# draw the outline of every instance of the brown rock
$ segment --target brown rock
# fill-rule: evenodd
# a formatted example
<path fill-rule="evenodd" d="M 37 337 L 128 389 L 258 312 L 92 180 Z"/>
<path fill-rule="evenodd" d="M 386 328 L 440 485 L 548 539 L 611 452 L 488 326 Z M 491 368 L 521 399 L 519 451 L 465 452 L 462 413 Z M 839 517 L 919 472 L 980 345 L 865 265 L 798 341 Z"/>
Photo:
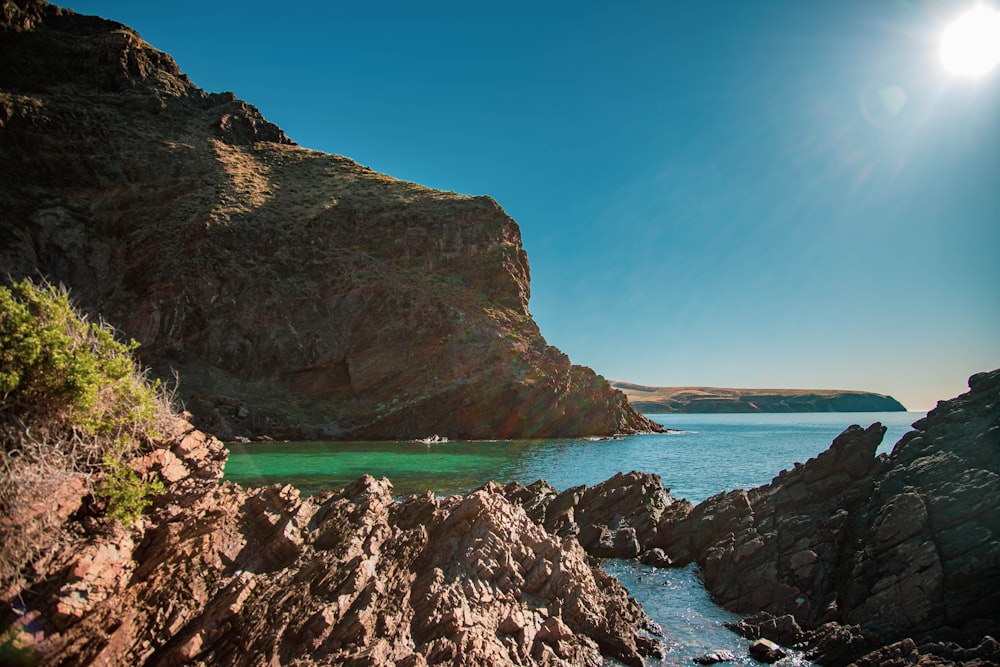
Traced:
<path fill-rule="evenodd" d="M 378 174 L 345 158 L 299 148 L 254 108 L 230 93 L 208 94 L 193 85 L 170 57 L 145 44 L 133 30 L 111 21 L 74 14 L 35 0 L 11 0 L 0 16 L 0 193 L 5 229 L 0 264 L 11 278 L 40 275 L 68 286 L 79 305 L 141 342 L 142 361 L 167 382 L 177 373 L 197 426 L 221 437 L 412 439 L 436 433 L 452 438 L 546 437 L 659 431 L 663 428 L 632 410 L 622 393 L 545 342 L 528 311 L 530 273 L 518 226 L 493 199 L 437 191 Z"/>
<path fill-rule="evenodd" d="M 525 488 L 514 481 L 504 487 L 492 486 L 513 502 L 521 505 L 532 519 L 554 534 L 575 537 L 589 554 L 602 558 L 634 558 L 642 554 L 664 566 L 669 558 L 658 546 L 664 539 L 663 531 L 669 531 L 672 525 L 665 521 L 668 517 L 674 519 L 687 513 L 691 506 L 689 502 L 672 498 L 658 475 L 634 472 L 620 473 L 592 487 L 580 486 L 559 493 L 541 479 Z"/>
<path fill-rule="evenodd" d="M 643 633 L 656 628 L 624 590 L 571 538 L 555 538 L 492 485 L 465 497 L 436 498 L 431 494 L 394 502 L 389 481 L 363 477 L 342 490 L 303 499 L 291 485 L 245 490 L 206 475 L 174 475 L 172 470 L 212 470 L 224 456 L 222 444 L 179 423 L 174 437 L 145 459 L 148 474 L 160 474 L 169 488 L 149 517 L 132 530 L 89 529 L 79 517 L 63 516 L 59 535 L 79 537 L 54 544 L 49 567 L 32 586 L 15 591 L 4 600 L 30 600 L 15 628 L 44 662 L 63 664 L 257 664 L 266 659 L 282 664 L 407 665 L 452 664 L 472 665 L 599 664 L 607 657 L 632 666 L 658 651 L 658 644 Z"/>
<path fill-rule="evenodd" d="M 1000 370 L 971 377 L 969 393 L 941 403 L 898 442 L 890 456 L 873 457 L 885 428 L 876 423 L 866 430 L 854 425 L 836 438 L 829 450 L 793 470 L 781 473 L 769 484 L 747 492 L 735 491 L 710 498 L 670 525 L 665 550 L 676 564 L 697 561 L 704 571 L 706 585 L 718 601 L 737 612 L 767 612 L 773 617 L 790 617 L 809 634 L 813 657 L 825 665 L 844 665 L 880 647 L 911 638 L 919 641 L 945 639 L 973 647 L 1000 630 L 1000 459 Z"/>
<path fill-rule="evenodd" d="M 787 655 L 778 644 L 766 639 L 757 639 L 750 644 L 749 651 L 750 655 L 756 660 L 762 662 L 770 664 L 776 662 Z"/>

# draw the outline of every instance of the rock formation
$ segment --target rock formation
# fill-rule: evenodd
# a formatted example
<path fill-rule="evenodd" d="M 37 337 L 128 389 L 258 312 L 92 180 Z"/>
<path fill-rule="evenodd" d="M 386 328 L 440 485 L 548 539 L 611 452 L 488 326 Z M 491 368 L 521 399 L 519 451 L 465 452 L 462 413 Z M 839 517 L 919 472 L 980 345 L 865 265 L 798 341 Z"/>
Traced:
<path fill-rule="evenodd" d="M 790 471 L 782 471 L 770 484 L 747 491 L 738 490 L 710 497 L 673 525 L 665 551 L 676 565 L 696 561 L 703 569 L 706 585 L 716 600 L 738 613 L 760 612 L 742 623 L 744 633 L 787 643 L 803 641 L 813 649 L 812 657 L 825 665 L 860 664 L 903 664 L 920 658 L 928 664 L 996 664 L 1000 650 L 1000 564 L 1000 374 L 999 370 L 970 377 L 970 393 L 942 402 L 897 443 L 890 455 L 874 456 L 885 430 L 880 424 L 846 429 L 827 451 Z"/>
<path fill-rule="evenodd" d="M 11 277 L 40 276 L 68 286 L 80 305 L 141 342 L 142 361 L 166 381 L 179 373 L 181 394 L 199 425 L 222 437 L 262 435 L 292 438 L 398 439 L 439 434 L 453 438 L 537 437 L 653 431 L 661 428 L 635 412 L 605 380 L 546 344 L 528 311 L 529 269 L 518 226 L 492 199 L 437 191 L 378 174 L 346 158 L 299 148 L 254 108 L 228 93 L 208 94 L 193 85 L 169 56 L 152 48 L 127 26 L 62 10 L 39 0 L 10 0 L 0 14 L 0 198 L 0 262 Z"/>
<path fill-rule="evenodd" d="M 711 387 L 653 387 L 624 382 L 612 382 L 612 386 L 624 392 L 636 409 L 650 414 L 681 413 L 736 413 L 851 412 L 905 411 L 905 407 L 892 397 L 864 391 L 780 389 L 738 389 Z"/>
<path fill-rule="evenodd" d="M 549 534 L 494 488 L 438 500 L 430 494 L 395 502 L 388 481 L 364 477 L 340 491 L 303 499 L 292 486 L 246 489 L 219 481 L 226 452 L 220 442 L 177 421 L 174 435 L 136 464 L 139 470 L 165 479 L 168 490 L 141 524 L 129 530 L 109 525 L 79 485 L 61 490 L 80 509 L 64 523 L 31 581 L 5 585 L 4 601 L 19 614 L 4 643 L 22 646 L 21 658 L 50 664 L 179 665 L 337 664 L 342 665 L 599 665 L 606 656 L 633 666 L 660 649 L 647 631 L 656 629 L 627 591 L 574 541 Z"/>
<path fill-rule="evenodd" d="M 599 558 L 640 558 L 645 562 L 661 566 L 668 564 L 661 547 L 669 541 L 674 523 L 687 515 L 692 507 L 690 502 L 673 498 L 658 475 L 633 471 L 627 474 L 618 473 L 611 478 L 592 487 L 582 485 L 559 492 L 542 480 L 526 486 L 511 482 L 502 487 L 491 481 L 485 488 L 497 491 L 524 508 L 530 518 L 553 535 L 574 537 L 587 552 Z"/>
<path fill-rule="evenodd" d="M 852 426 L 836 438 L 828 450 L 759 488 L 721 493 L 692 508 L 688 501 L 672 499 L 657 475 L 638 473 L 620 474 L 591 488 L 583 486 L 559 492 L 541 480 L 528 486 L 487 484 L 524 508 L 529 517 L 555 535 L 574 536 L 589 553 L 598 557 L 637 558 L 660 567 L 698 562 L 713 598 L 731 610 L 750 615 L 733 628 L 749 637 L 809 648 L 811 657 L 824 665 L 1000 664 L 1000 542 L 1000 374 L 999 370 L 970 377 L 970 393 L 941 403 L 897 443 L 891 455 L 874 456 L 886 430 L 882 425 Z M 780 657 L 767 642 L 760 643 L 761 660 Z"/>

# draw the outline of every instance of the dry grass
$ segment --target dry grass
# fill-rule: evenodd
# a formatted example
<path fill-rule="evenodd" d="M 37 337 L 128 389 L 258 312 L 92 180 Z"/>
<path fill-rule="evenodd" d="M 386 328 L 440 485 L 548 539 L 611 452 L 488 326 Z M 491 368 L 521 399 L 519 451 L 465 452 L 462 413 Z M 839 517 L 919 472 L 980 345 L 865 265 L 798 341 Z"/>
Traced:
<path fill-rule="evenodd" d="M 8 367 L 20 371 L 19 375 L 6 374 L 0 400 L 0 586 L 7 596 L 28 586 L 66 535 L 66 521 L 86 503 L 96 505 L 108 476 L 123 470 L 131 459 L 153 448 L 160 433 L 166 433 L 174 418 L 173 395 L 160 385 L 151 385 L 130 356 L 130 347 L 117 342 L 110 327 L 103 323 L 93 324 L 71 307 L 66 291 L 49 286 L 19 283 L 13 289 L 29 307 L 18 312 L 18 298 L 4 300 L 0 316 L 0 348 Z M 50 350 L 28 362 L 15 354 L 31 347 L 18 344 L 36 334 L 46 345 L 66 349 Z M 72 382 L 49 382 L 46 375 L 66 374 Z M 63 364 L 66 355 L 89 363 Z M 30 311 L 33 318 L 25 329 L 24 313 Z M 106 509 L 113 509 L 119 499 L 109 498 Z M 1 288 L 7 298 L 12 290 Z"/>

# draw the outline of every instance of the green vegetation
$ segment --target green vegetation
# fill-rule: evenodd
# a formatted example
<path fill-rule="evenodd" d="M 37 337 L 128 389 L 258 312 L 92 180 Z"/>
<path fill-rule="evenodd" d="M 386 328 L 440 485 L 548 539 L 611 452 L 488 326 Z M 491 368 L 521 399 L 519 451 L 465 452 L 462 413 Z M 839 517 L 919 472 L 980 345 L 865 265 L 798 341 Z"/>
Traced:
<path fill-rule="evenodd" d="M 109 326 L 89 322 L 74 311 L 67 294 L 50 285 L 38 286 L 29 281 L 21 281 L 9 289 L 0 287 L 0 399 L 3 409 L 24 420 L 50 428 L 76 429 L 90 436 L 118 435 L 123 430 L 133 431 L 151 424 L 157 408 L 157 387 L 148 385 L 140 375 L 131 356 L 138 343 L 134 341 L 124 344 L 116 340 Z"/>
<path fill-rule="evenodd" d="M 149 496 L 163 494 L 166 490 L 161 480 L 157 478 L 148 481 L 142 480 L 134 470 L 109 454 L 104 457 L 103 463 L 107 476 L 104 484 L 98 491 L 98 495 L 108 501 L 108 516 L 127 525 L 136 522 L 150 502 Z"/>
<path fill-rule="evenodd" d="M 108 517 L 129 526 L 136 521 L 154 496 L 165 491 L 159 478 L 142 479 L 128 463 L 153 448 L 164 421 L 172 416 L 169 398 L 158 384 L 149 383 L 132 357 L 137 342 L 121 343 L 107 324 L 92 322 L 75 310 L 65 289 L 25 280 L 0 289 L 0 440 L 2 444 L 0 482 L 0 582 L 14 576 L 40 554 L 58 524 L 62 489 L 73 486 L 99 500 Z"/>

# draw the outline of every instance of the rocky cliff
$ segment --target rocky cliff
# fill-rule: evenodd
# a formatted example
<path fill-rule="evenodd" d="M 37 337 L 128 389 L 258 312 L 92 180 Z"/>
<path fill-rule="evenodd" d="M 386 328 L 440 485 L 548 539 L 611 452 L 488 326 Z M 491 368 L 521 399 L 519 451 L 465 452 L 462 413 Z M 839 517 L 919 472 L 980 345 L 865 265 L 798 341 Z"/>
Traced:
<path fill-rule="evenodd" d="M 9 276 L 41 276 L 67 285 L 82 307 L 102 316 L 141 343 L 142 361 L 167 381 L 179 373 L 181 394 L 199 425 L 223 437 L 263 435 L 298 438 L 398 439 L 438 434 L 455 438 L 540 437 L 659 430 L 603 379 L 546 344 L 528 311 L 529 267 L 517 224 L 491 199 L 437 191 L 378 174 L 346 158 L 299 148 L 254 108 L 228 93 L 208 94 L 193 85 L 169 56 L 152 48 L 124 25 L 63 10 L 38 0 L 8 0 L 0 13 L 0 238 L 0 262 Z"/>
<path fill-rule="evenodd" d="M 881 424 L 848 427 L 822 454 L 777 475 L 768 486 L 719 494 L 697 505 L 671 498 L 658 476 L 638 473 L 621 474 L 596 486 L 556 491 L 542 481 L 525 487 L 511 483 L 501 491 L 551 534 L 573 536 L 589 553 L 602 557 L 637 558 L 660 568 L 698 563 L 713 599 L 733 611 L 751 615 L 733 627 L 754 640 L 762 638 L 807 649 L 811 658 L 826 666 L 985 665 L 1000 664 L 1000 552 L 1000 369 L 969 378 L 970 393 L 942 402 L 899 441 L 889 455 L 874 456 L 886 430 Z"/>
<path fill-rule="evenodd" d="M 863 391 L 780 389 L 738 389 L 711 387 L 655 387 L 615 381 L 612 386 L 624 392 L 634 407 L 645 413 L 657 414 L 672 413 L 737 413 L 856 412 L 905 411 L 905 407 L 892 397 Z"/>
<path fill-rule="evenodd" d="M 941 403 L 896 444 L 890 455 L 874 455 L 886 429 L 877 423 L 866 429 L 855 426 L 841 434 L 827 451 L 789 471 L 782 471 L 770 484 L 747 491 L 738 490 L 708 498 L 671 527 L 663 546 L 675 564 L 697 561 L 714 598 L 735 612 L 759 613 L 740 626 L 749 634 L 764 634 L 787 643 L 804 641 L 812 647 L 813 657 L 825 665 L 860 664 L 998 664 L 1000 647 L 992 638 L 1000 637 L 1000 374 L 999 370 L 970 377 L 970 392 Z"/>

